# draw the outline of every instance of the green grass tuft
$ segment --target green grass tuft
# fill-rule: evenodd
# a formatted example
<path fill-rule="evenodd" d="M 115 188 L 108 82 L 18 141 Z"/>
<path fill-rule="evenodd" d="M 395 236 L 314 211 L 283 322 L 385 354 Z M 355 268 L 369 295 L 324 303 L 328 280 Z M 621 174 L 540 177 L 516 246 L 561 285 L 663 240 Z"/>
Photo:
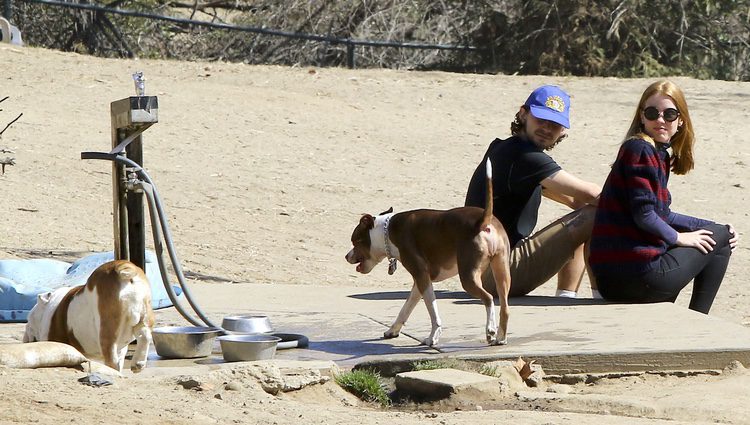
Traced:
<path fill-rule="evenodd" d="M 428 370 L 443 369 L 451 369 L 466 370 L 466 365 L 462 362 L 456 359 L 449 359 L 443 359 L 420 361 L 414 362 L 412 365 L 414 371 Z"/>
<path fill-rule="evenodd" d="M 369 370 L 353 370 L 335 375 L 335 380 L 338 385 L 365 401 L 370 402 L 375 402 L 386 408 L 391 405 L 391 401 L 386 390 L 379 373 Z"/>
<path fill-rule="evenodd" d="M 484 364 L 479 368 L 479 373 L 488 376 L 497 377 L 498 375 L 498 369 L 500 369 L 496 366 L 489 366 Z"/>

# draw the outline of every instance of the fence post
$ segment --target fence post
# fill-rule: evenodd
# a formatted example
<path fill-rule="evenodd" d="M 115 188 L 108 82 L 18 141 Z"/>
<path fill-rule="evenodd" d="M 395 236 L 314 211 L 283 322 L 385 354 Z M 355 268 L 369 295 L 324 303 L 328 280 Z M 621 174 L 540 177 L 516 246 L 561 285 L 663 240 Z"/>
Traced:
<path fill-rule="evenodd" d="M 355 67 L 355 59 L 354 52 L 355 44 L 350 41 L 349 40 L 346 44 L 347 48 L 347 64 L 349 69 L 354 69 Z"/>

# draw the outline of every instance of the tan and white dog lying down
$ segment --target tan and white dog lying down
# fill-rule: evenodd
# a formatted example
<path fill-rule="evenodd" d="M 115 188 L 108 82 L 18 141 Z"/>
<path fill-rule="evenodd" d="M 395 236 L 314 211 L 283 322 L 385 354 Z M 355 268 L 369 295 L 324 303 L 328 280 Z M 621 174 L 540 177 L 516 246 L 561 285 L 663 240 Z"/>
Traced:
<path fill-rule="evenodd" d="M 32 368 L 55 367 L 79 367 L 88 360 L 84 355 L 70 345 L 51 341 L 38 341 L 40 342 L 22 343 L 10 343 L 0 344 L 0 365 L 12 368 Z"/>
<path fill-rule="evenodd" d="M 140 372 L 146 365 L 149 348 L 152 342 L 151 330 L 154 322 L 149 281 L 141 268 L 128 261 L 116 260 L 101 265 L 93 272 L 84 286 L 58 288 L 54 291 L 38 295 L 37 304 L 30 310 L 23 340 L 24 342 L 45 341 L 55 341 L 71 345 L 90 359 L 97 360 L 118 371 L 122 371 L 129 343 L 135 339 L 137 343 L 130 367 L 133 372 Z"/>
<path fill-rule="evenodd" d="M 367 274 L 380 262 L 387 257 L 390 261 L 389 274 L 393 273 L 397 260 L 402 262 L 403 266 L 412 276 L 414 283 L 409 296 L 391 327 L 384 334 L 385 338 L 396 338 L 419 300 L 423 298 L 431 320 L 431 334 L 422 342 L 430 347 L 438 343 L 442 330 L 432 283 L 458 275 L 465 291 L 483 302 L 486 310 L 485 340 L 492 345 L 506 344 L 508 313 L 508 296 L 511 282 L 509 263 L 510 246 L 506 232 L 500 221 L 493 216 L 492 168 L 488 159 L 487 164 L 487 194 L 485 208 L 465 207 L 443 211 L 420 209 L 393 214 L 391 210 L 374 217 L 368 214 L 362 216 L 351 237 L 353 248 L 344 256 L 350 264 L 357 264 L 356 271 Z M 500 302 L 499 327 L 492 295 L 481 286 L 481 275 L 491 265 Z"/>

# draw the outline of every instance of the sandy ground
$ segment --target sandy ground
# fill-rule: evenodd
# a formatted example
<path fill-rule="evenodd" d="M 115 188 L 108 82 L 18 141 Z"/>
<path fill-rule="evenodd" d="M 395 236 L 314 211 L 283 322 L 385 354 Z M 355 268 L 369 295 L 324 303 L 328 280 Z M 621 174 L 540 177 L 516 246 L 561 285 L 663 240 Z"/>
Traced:
<path fill-rule="evenodd" d="M 571 136 L 551 154 L 568 172 L 602 184 L 641 92 L 653 80 L 472 75 L 399 71 L 261 67 L 230 64 L 101 59 L 40 49 L 0 46 L 1 80 L 0 129 L 22 112 L 24 116 L 3 133 L 0 148 L 12 149 L 17 164 L 0 176 L 0 258 L 59 258 L 70 261 L 87 253 L 112 250 L 110 163 L 80 160 L 81 151 L 108 151 L 111 147 L 109 103 L 135 94 L 131 74 L 139 70 L 146 74 L 146 94 L 159 96 L 159 123 L 144 132 L 145 165 L 162 195 L 182 265 L 195 285 L 209 285 L 214 281 L 341 285 L 355 284 L 375 288 L 400 282 L 406 290 L 410 279 L 402 269 L 389 278 L 384 272 L 360 277 L 343 259 L 352 229 L 361 213 L 418 208 L 443 209 L 462 205 L 468 179 L 492 138 L 507 136 L 513 115 L 530 91 L 542 82 L 563 85 L 573 98 Z M 225 376 L 203 377 L 208 391 L 185 390 L 171 378 L 134 378 L 106 388 L 86 388 L 75 381 L 81 372 L 64 369 L 26 370 L 0 369 L 0 423 L 52 423 L 83 419 L 90 423 L 352 423 L 528 423 L 656 423 L 660 421 L 750 423 L 750 376 L 741 368 L 728 374 L 686 377 L 646 375 L 572 387 L 569 391 L 589 396 L 567 404 L 514 403 L 514 409 L 446 412 L 383 411 L 362 405 L 330 383 L 276 396 L 267 394 L 251 379 L 239 379 L 239 391 L 224 391 Z M 687 94 L 698 138 L 695 172 L 671 179 L 674 210 L 733 224 L 742 235 L 750 226 L 747 176 L 750 158 L 746 149 L 750 84 L 675 78 Z M 741 240 L 711 314 L 750 327 L 747 244 Z M 545 224 L 566 210 L 546 202 L 539 221 Z M 554 284 L 543 285 L 536 293 L 553 294 Z M 442 287 L 458 289 L 458 280 L 450 279 Z M 588 280 L 584 281 L 579 295 L 589 296 Z M 676 301 L 687 306 L 689 290 Z"/>

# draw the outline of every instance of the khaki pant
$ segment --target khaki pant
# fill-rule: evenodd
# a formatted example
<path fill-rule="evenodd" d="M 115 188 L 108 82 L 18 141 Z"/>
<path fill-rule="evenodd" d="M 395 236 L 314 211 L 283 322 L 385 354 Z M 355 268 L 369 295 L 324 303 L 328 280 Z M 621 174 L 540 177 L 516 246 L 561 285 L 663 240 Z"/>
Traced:
<path fill-rule="evenodd" d="M 510 259 L 511 286 L 510 297 L 526 295 L 553 277 L 573 256 L 575 250 L 582 242 L 576 242 L 566 226 L 578 216 L 580 210 L 576 210 L 557 220 L 531 236 L 522 240 L 516 247 L 511 250 Z M 489 266 L 482 277 L 483 288 L 493 295 L 497 295 L 494 279 Z"/>

